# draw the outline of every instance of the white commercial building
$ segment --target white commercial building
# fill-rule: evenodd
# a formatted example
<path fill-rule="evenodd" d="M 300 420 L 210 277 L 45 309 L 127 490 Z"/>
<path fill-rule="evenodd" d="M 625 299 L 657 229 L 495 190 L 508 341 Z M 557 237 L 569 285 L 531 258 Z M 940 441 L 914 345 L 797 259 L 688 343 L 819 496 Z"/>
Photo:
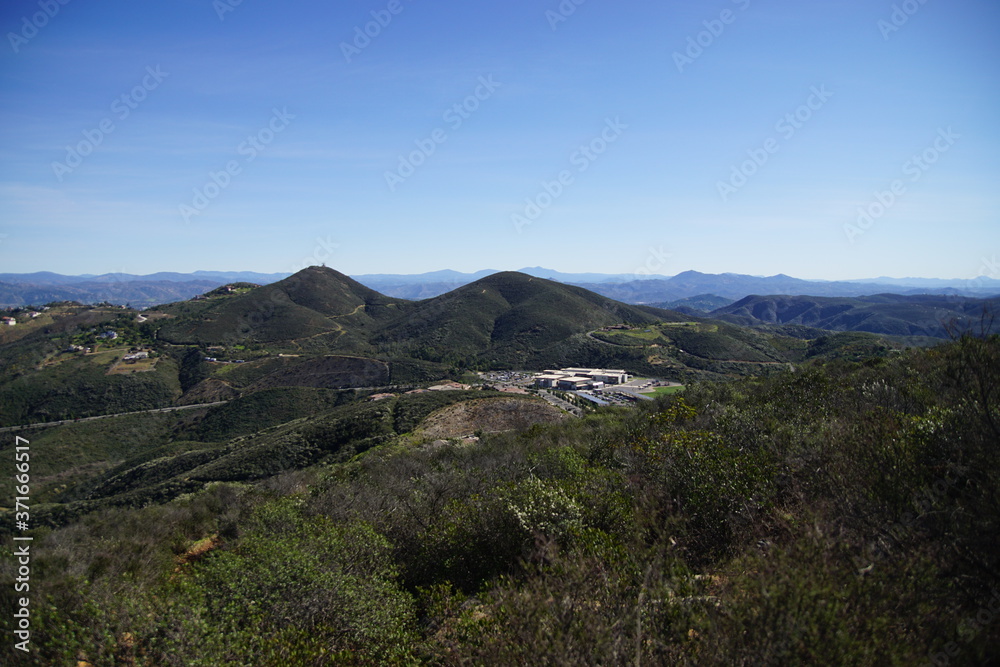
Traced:
<path fill-rule="evenodd" d="M 625 370 L 592 369 L 582 368 L 567 368 L 560 370 L 547 370 L 535 377 L 535 386 L 545 388 L 557 387 L 561 389 L 587 389 L 600 388 L 606 385 L 624 384 L 632 378 Z"/>

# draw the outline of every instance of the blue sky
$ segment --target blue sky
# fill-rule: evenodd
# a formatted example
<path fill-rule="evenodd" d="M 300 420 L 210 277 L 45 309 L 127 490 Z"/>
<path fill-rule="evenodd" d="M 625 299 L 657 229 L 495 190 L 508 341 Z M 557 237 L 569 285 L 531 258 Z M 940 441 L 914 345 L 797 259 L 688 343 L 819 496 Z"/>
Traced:
<path fill-rule="evenodd" d="M 1000 6 L 990 0 L 909 0 L 646 2 L 383 0 L 341 3 L 249 0 L 16 1 L 1 8 L 0 272 L 86 273 L 215 270 L 289 271 L 320 261 L 349 274 L 546 267 L 563 271 L 675 274 L 688 269 L 823 279 L 912 276 L 956 278 L 996 275 L 1000 247 L 1000 42 L 995 38 Z"/>

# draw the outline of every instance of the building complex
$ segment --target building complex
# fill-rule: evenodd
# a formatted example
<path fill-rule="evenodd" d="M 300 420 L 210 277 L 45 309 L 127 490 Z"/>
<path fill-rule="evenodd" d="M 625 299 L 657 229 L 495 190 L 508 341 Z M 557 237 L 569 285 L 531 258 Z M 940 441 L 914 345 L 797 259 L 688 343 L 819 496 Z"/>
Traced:
<path fill-rule="evenodd" d="M 600 389 L 609 385 L 625 384 L 633 377 L 623 370 L 592 369 L 580 368 L 567 368 L 559 370 L 546 370 L 535 377 L 535 386 L 542 388 L 554 388 L 567 390 Z"/>

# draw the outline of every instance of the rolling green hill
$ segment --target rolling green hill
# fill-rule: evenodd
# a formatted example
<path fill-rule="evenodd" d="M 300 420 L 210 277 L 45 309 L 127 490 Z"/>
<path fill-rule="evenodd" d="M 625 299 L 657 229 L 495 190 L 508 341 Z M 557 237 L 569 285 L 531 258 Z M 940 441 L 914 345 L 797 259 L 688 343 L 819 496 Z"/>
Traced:
<path fill-rule="evenodd" d="M 637 324 L 679 319 L 676 314 L 651 308 L 629 306 L 578 288 L 513 272 L 495 274 L 435 298 L 414 302 L 386 297 L 333 270 L 321 267 L 312 267 L 274 284 L 230 295 L 217 290 L 212 297 L 163 307 L 158 310 L 168 316 L 158 331 L 160 339 L 174 344 L 204 344 L 265 343 L 287 348 L 309 348 L 311 340 L 328 351 L 371 352 L 373 345 L 390 356 L 406 357 L 416 350 L 418 358 L 453 356 L 489 356 L 491 351 L 515 348 L 543 349 L 572 336 L 606 325 L 625 322 Z"/>
<path fill-rule="evenodd" d="M 712 294 L 703 294 L 667 302 L 652 304 L 653 306 L 666 309 L 677 310 L 687 313 L 701 315 L 729 305 L 733 303 L 733 299 L 722 297 Z"/>
<path fill-rule="evenodd" d="M 393 382 L 422 377 L 442 377 L 447 369 L 480 368 L 535 368 L 573 364 L 626 366 L 642 373 L 656 370 L 642 350 L 611 347 L 589 336 L 592 331 L 608 326 L 641 326 L 692 319 L 668 310 L 623 304 L 580 288 L 514 272 L 496 273 L 437 297 L 415 303 L 386 297 L 331 269 L 313 266 L 279 283 L 233 294 L 222 291 L 206 299 L 163 307 L 159 339 L 175 344 L 216 345 L 238 350 L 231 355 L 248 358 L 271 351 L 306 355 L 307 360 L 330 353 L 355 355 L 386 364 Z M 741 335 L 734 326 L 720 332 L 716 325 L 709 339 L 688 341 L 688 351 L 697 357 L 702 346 L 737 349 L 726 358 L 738 361 L 780 361 L 781 357 L 739 342 L 721 343 L 722 338 Z M 233 379 L 255 372 L 251 368 L 215 370 Z M 255 360 L 253 367 L 278 372 L 273 361 Z M 721 357 L 708 351 L 704 356 L 710 359 Z"/>
<path fill-rule="evenodd" d="M 170 406 L 181 394 L 177 378 L 177 366 L 169 359 L 160 360 L 153 371 L 127 374 L 108 374 L 118 355 L 94 355 L 75 359 L 28 374 L 0 385 L 0 425 L 7 425 L 68 419 L 103 414 L 112 414 Z"/>
<path fill-rule="evenodd" d="M 860 297 L 750 296 L 713 311 L 710 316 L 741 325 L 770 324 L 796 324 L 836 331 L 861 331 L 885 335 L 949 337 L 947 329 L 952 322 L 961 330 L 977 329 L 985 307 L 996 312 L 1000 306 L 1000 300 L 931 295 L 906 296 L 891 294 Z"/>
<path fill-rule="evenodd" d="M 632 306 L 611 300 L 583 289 L 514 272 L 504 272 L 492 275 L 438 297 L 420 302 L 381 329 L 375 337 L 380 348 L 396 355 L 412 356 L 435 361 L 461 360 L 514 367 L 536 368 L 545 359 L 553 356 L 573 338 L 598 328 L 622 323 L 639 325 L 663 321 L 678 321 L 685 319 L 675 313 L 648 307 Z"/>
<path fill-rule="evenodd" d="M 512 369 L 538 370 L 566 366 L 616 367 L 635 373 L 684 381 L 779 373 L 786 363 L 835 354 L 838 346 L 853 346 L 853 354 L 874 353 L 882 343 L 830 337 L 813 355 L 807 341 L 825 337 L 826 332 L 801 326 L 815 320 L 823 322 L 857 306 L 839 302 L 814 308 L 802 301 L 797 315 L 768 301 L 760 305 L 734 304 L 728 319 L 775 322 L 762 331 L 652 307 L 627 305 L 577 287 L 514 272 L 493 274 L 437 297 L 416 302 L 387 297 L 330 268 L 313 266 L 270 286 L 234 283 L 192 300 L 145 311 L 72 305 L 55 306 L 35 319 L 22 312 L 17 326 L 0 332 L 0 426 L 222 400 L 277 387 L 346 388 L 412 384 L 459 376 L 467 370 Z M 123 364 L 123 355 L 140 349 L 150 354 L 149 365 Z M 904 310 L 913 304 L 884 297 L 871 308 Z M 118 334 L 113 341 L 101 337 L 109 328 Z"/>
<path fill-rule="evenodd" d="M 324 267 L 310 267 L 274 284 L 234 293 L 220 293 L 198 300 L 168 305 L 156 310 L 169 316 L 159 329 L 159 339 L 177 344 L 231 345 L 253 343 L 275 344 L 280 343 L 291 349 L 303 349 L 296 341 L 322 337 L 322 347 L 332 351 L 361 351 L 366 349 L 369 334 L 380 323 L 392 318 L 406 302 L 385 297 L 338 272 Z"/>
<path fill-rule="evenodd" d="M 130 351 L 141 348 L 149 350 L 153 344 L 152 329 L 137 320 L 137 313 L 131 310 L 73 305 L 61 305 L 50 308 L 39 317 L 19 323 L 0 344 L 0 426 L 56 420 L 169 406 L 181 393 L 177 364 L 170 358 L 152 351 L 150 360 L 143 365 L 124 364 L 121 359 Z M 115 331 L 115 339 L 101 337 L 107 331 Z"/>
<path fill-rule="evenodd" d="M 375 446 L 395 442 L 418 443 L 441 436 L 415 432 L 430 414 L 463 401 L 478 406 L 484 426 L 500 420 L 526 427 L 536 422 L 552 421 L 557 410 L 535 397 L 507 395 L 492 391 L 444 391 L 400 395 L 377 401 L 365 401 L 352 392 L 334 392 L 322 389 L 288 388 L 261 391 L 223 405 L 184 413 L 137 414 L 84 423 L 72 423 L 28 433 L 33 448 L 46 452 L 47 460 L 36 468 L 41 475 L 32 487 L 35 497 L 46 502 L 35 510 L 36 523 L 60 524 L 80 515 L 103 508 L 163 502 L 216 481 L 247 481 L 265 478 L 330 459 L 342 460 Z M 0 452 L 0 459 L 13 465 L 11 448 Z M 482 409 L 482 404 L 492 401 L 498 415 Z M 7 479 L 0 488 L 9 491 L 12 481 Z M 470 434 L 478 426 L 468 420 Z"/>

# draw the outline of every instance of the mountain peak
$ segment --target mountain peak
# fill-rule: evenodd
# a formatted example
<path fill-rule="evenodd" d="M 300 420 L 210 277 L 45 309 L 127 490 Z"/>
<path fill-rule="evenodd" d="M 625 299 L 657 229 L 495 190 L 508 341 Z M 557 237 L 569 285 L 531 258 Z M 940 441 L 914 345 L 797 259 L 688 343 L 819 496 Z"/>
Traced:
<path fill-rule="evenodd" d="M 286 293 L 292 301 L 327 315 L 341 315 L 364 304 L 383 304 L 392 300 L 337 270 L 324 266 L 310 266 L 274 284 L 275 287 Z"/>
<path fill-rule="evenodd" d="M 500 281 L 505 282 L 513 281 L 526 282 L 534 280 L 547 280 L 519 271 L 501 271 L 479 279 L 477 283 L 487 283 Z"/>

